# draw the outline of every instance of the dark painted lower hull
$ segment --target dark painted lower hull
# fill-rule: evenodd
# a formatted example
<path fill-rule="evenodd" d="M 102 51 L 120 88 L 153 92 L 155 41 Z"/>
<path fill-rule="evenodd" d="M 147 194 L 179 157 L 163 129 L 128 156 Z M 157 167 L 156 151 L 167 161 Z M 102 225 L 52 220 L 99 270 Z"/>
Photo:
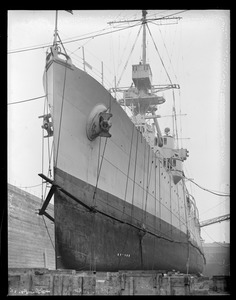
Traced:
<path fill-rule="evenodd" d="M 141 227 L 144 222 L 147 229 L 160 237 L 145 233 L 131 226 L 100 214 L 90 212 L 72 199 L 66 196 L 61 191 L 57 190 L 54 197 L 55 217 L 56 259 L 56 267 L 61 268 L 81 270 L 112 271 L 125 270 L 173 270 L 187 273 L 187 264 L 189 273 L 202 273 L 204 262 L 204 258 L 200 250 L 193 245 L 189 244 L 186 234 L 160 219 L 113 196 L 101 190 L 97 189 L 95 199 L 93 199 L 94 191 L 94 187 L 58 169 L 55 169 L 55 182 L 60 186 L 88 205 L 93 206 L 111 216 L 125 222 Z"/>

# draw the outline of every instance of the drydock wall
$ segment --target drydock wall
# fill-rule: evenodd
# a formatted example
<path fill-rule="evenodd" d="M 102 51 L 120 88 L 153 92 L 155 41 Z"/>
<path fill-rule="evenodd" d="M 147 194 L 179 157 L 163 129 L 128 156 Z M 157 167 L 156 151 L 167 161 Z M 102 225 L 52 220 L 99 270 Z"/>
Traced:
<path fill-rule="evenodd" d="M 230 244 L 228 243 L 220 243 L 214 242 L 216 243 L 204 243 L 203 245 L 203 249 L 205 254 L 206 260 L 206 266 L 205 266 L 203 274 L 206 276 L 211 277 L 215 275 L 230 275 Z"/>
<path fill-rule="evenodd" d="M 40 216 L 37 213 L 42 204 L 41 199 L 18 188 L 8 183 L 8 268 L 44 268 L 55 269 L 55 257 L 53 245 L 54 245 L 54 224 L 48 218 Z M 49 204 L 46 211 L 52 216 L 54 216 L 53 205 Z M 53 241 L 51 243 L 50 236 Z"/>

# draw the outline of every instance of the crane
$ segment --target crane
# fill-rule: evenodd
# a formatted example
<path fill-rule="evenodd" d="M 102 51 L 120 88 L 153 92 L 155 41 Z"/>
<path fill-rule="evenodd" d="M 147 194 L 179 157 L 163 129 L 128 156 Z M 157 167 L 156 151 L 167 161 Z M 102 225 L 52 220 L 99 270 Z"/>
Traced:
<path fill-rule="evenodd" d="M 224 215 L 217 217 L 202 221 L 201 223 L 200 221 L 200 227 L 202 227 L 206 226 L 220 222 L 225 221 L 229 219 L 230 219 L 230 214 L 225 214 L 227 215 Z"/>

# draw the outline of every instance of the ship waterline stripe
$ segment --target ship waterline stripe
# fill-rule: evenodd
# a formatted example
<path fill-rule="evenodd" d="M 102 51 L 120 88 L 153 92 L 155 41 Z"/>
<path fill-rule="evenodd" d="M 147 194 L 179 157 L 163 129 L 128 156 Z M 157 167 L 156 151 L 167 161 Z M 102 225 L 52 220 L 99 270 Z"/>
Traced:
<path fill-rule="evenodd" d="M 195 245 L 189 240 L 186 242 L 174 240 L 169 238 L 162 235 L 157 234 L 147 229 L 145 229 L 132 223 L 122 220 L 104 212 L 92 206 L 85 204 L 84 202 L 68 192 L 57 184 L 58 183 L 52 182 L 49 178 L 49 182 L 57 186 L 59 190 L 60 191 L 74 200 L 79 204 L 83 206 L 93 213 L 98 213 L 104 216 L 114 220 L 122 224 L 124 224 L 134 228 L 144 233 L 144 234 L 147 233 L 160 239 L 161 239 L 174 243 L 185 245 L 191 245 L 198 250 L 200 254 L 204 257 L 204 255 L 199 247 Z M 59 173 L 65 173 L 65 172 L 57 168 L 56 167 L 55 174 L 55 175 Z M 74 176 L 67 174 L 71 179 Z M 177 229 L 176 227 L 176 231 L 179 231 L 178 227 Z M 46 180 L 46 176 L 44 176 L 45 181 Z M 76 181 L 81 181 L 78 179 L 76 179 Z M 99 189 L 97 189 L 97 192 L 99 192 Z M 118 211 L 121 212 L 122 214 L 122 211 Z M 138 221 L 140 220 L 135 219 Z M 120 199 L 120 200 L 124 201 L 121 199 Z M 108 203 L 105 204 L 108 205 Z M 172 230 L 174 229 L 173 227 Z"/>

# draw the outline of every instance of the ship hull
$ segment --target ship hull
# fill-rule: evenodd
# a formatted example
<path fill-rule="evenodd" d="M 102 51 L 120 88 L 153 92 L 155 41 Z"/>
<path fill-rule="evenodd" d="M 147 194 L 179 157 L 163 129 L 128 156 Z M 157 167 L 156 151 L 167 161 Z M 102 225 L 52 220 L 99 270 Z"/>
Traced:
<path fill-rule="evenodd" d="M 58 190 L 55 195 L 55 219 L 60 221 L 55 223 L 56 247 L 56 268 L 61 269 L 92 270 L 100 271 L 137 270 L 159 270 L 170 271 L 174 270 L 186 273 L 201 273 L 203 268 L 204 261 L 201 253 L 198 248 L 188 243 L 188 237 L 182 232 L 161 219 L 154 216 L 146 212 L 144 216 L 143 210 L 133 207 L 129 204 L 118 198 L 68 174 L 59 169 L 55 169 L 56 182 L 62 187 L 73 192 L 77 199 L 88 204 L 88 199 L 92 199 L 95 188 L 98 201 L 98 205 L 95 206 L 97 210 L 105 212 L 107 216 L 97 213 L 92 212 Z M 144 218 L 151 224 L 156 224 L 151 233 L 146 233 L 130 226 L 131 222 L 140 227 L 140 220 Z M 130 218 L 132 209 L 134 218 Z"/>
<path fill-rule="evenodd" d="M 44 80 L 44 84 L 53 120 L 54 160 L 54 180 L 56 184 L 88 206 L 93 206 L 104 214 L 90 212 L 60 191 L 56 191 L 54 199 L 55 215 L 56 260 L 57 268 L 67 268 L 88 270 L 93 269 L 104 271 L 113 271 L 121 269 L 152 269 L 175 270 L 194 273 L 202 272 L 204 261 L 204 256 L 201 247 L 199 228 L 194 211 L 186 202 L 186 187 L 182 181 L 175 185 L 171 173 L 164 168 L 162 158 L 157 154 L 159 149 L 154 149 L 133 123 L 117 102 L 105 88 L 87 73 L 56 58 L 48 59 Z M 87 123 L 90 115 L 94 108 L 101 104 L 109 108 L 112 114 L 112 126 L 110 130 L 111 138 L 98 137 L 91 141 L 86 134 Z"/>

